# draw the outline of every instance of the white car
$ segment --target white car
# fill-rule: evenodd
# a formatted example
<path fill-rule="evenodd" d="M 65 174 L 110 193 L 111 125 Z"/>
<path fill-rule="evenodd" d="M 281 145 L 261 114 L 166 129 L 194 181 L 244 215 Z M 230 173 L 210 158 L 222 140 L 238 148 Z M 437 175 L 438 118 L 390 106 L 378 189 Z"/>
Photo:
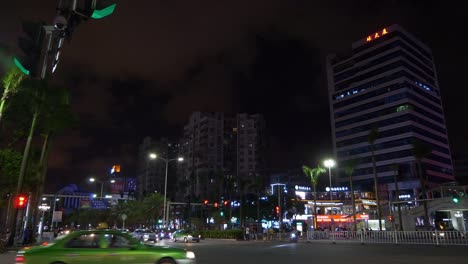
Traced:
<path fill-rule="evenodd" d="M 131 234 L 132 236 L 141 241 L 146 242 L 156 242 L 159 240 L 157 234 L 151 231 L 152 230 L 142 229 L 135 229 Z"/>

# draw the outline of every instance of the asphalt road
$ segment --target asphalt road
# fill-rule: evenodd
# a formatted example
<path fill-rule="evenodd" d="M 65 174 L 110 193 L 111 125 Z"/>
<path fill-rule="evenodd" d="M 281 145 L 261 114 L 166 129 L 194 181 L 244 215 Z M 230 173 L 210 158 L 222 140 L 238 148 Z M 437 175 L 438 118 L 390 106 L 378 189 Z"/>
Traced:
<path fill-rule="evenodd" d="M 340 263 L 353 264 L 426 264 L 468 264 L 468 246 L 458 246 L 442 247 L 422 245 L 374 245 L 368 244 L 364 245 L 358 244 L 342 243 L 332 244 L 328 242 L 296 243 L 253 241 L 227 241 L 205 240 L 200 243 L 190 243 L 185 246 L 191 248 L 195 253 L 197 257 L 197 263 L 210 264 L 220 263 L 227 264 L 235 263 L 250 264 L 267 263 L 272 264 L 313 263 L 336 264 Z M 177 242 L 175 246 L 180 246 Z"/>
<path fill-rule="evenodd" d="M 420 264 L 468 264 L 468 246 L 448 246 L 442 247 L 422 245 L 366 245 L 343 243 L 332 244 L 328 242 L 296 243 L 291 243 L 271 241 L 243 241 L 221 240 L 203 240 L 199 243 L 189 243 L 164 241 L 162 244 L 179 247 L 189 248 L 194 251 L 197 257 L 197 263 L 208 264 L 239 264 L 256 264 L 263 263 L 274 264 L 313 263 L 336 264 L 340 263 L 353 264 Z M 0 254 L 0 264 L 6 264 L 14 263 L 14 252 Z"/>

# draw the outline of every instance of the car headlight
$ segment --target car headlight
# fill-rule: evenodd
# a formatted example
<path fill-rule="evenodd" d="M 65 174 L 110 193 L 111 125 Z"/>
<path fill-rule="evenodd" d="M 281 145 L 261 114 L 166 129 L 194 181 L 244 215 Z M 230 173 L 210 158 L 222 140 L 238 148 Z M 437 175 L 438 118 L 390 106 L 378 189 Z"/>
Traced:
<path fill-rule="evenodd" d="M 195 253 L 191 251 L 187 251 L 186 253 L 186 257 L 189 259 L 195 259 Z"/>

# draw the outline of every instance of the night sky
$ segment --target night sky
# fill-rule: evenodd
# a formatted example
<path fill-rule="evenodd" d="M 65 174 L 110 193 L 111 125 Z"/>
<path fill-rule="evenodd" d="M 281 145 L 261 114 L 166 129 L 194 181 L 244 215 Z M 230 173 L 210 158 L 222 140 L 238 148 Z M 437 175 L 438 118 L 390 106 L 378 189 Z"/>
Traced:
<path fill-rule="evenodd" d="M 54 81 L 69 87 L 74 111 L 80 119 L 80 126 L 57 137 L 50 157 L 46 191 L 54 191 L 67 183 L 76 183 L 86 190 L 85 179 L 90 176 L 105 176 L 112 164 L 120 164 L 127 177 L 135 176 L 137 148 L 145 136 L 178 138 L 192 111 L 220 111 L 228 113 L 244 112 L 264 114 L 269 132 L 271 168 L 276 171 L 297 168 L 303 164 L 314 165 L 332 152 L 324 57 L 328 54 L 349 49 L 352 42 L 365 37 L 370 33 L 392 24 L 400 24 L 432 49 L 436 64 L 453 155 L 457 157 L 468 157 L 468 123 L 465 117 L 468 93 L 465 80 L 468 39 L 466 25 L 467 2 L 462 1 L 382 1 L 238 0 L 233 1 L 211 0 L 188 1 L 168 0 L 119 0 L 114 15 L 100 20 L 91 20 L 81 24 L 74 34 L 70 43 L 66 43 Z M 55 14 L 56 0 L 23 0 L 19 1 L 3 1 L 0 10 L 0 42 L 15 46 L 22 19 L 52 23 Z"/>

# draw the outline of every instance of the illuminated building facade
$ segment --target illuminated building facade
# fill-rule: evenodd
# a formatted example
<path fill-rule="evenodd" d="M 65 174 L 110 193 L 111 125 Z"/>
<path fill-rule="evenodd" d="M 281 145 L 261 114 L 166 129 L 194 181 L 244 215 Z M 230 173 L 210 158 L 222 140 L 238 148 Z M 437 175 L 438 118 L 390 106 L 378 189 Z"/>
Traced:
<path fill-rule="evenodd" d="M 433 57 L 430 49 L 398 25 L 393 25 L 372 33 L 353 43 L 351 51 L 343 55 L 330 55 L 327 59 L 328 84 L 334 153 L 340 167 L 344 167 L 347 161 L 354 160 L 357 164 L 354 169 L 353 181 L 357 189 L 370 190 L 373 186 L 373 172 L 371 148 L 369 141 L 369 133 L 373 128 L 378 128 L 378 136 L 374 142 L 377 173 L 381 190 L 390 191 L 394 190 L 394 173 L 398 172 L 398 184 L 402 194 L 416 195 L 421 187 L 417 172 L 417 162 L 413 150 L 413 143 L 417 141 L 430 148 L 431 153 L 422 160 L 422 168 L 429 188 L 454 179 L 453 168 L 440 92 Z M 350 180 L 341 171 L 338 180 L 343 183 Z"/>

